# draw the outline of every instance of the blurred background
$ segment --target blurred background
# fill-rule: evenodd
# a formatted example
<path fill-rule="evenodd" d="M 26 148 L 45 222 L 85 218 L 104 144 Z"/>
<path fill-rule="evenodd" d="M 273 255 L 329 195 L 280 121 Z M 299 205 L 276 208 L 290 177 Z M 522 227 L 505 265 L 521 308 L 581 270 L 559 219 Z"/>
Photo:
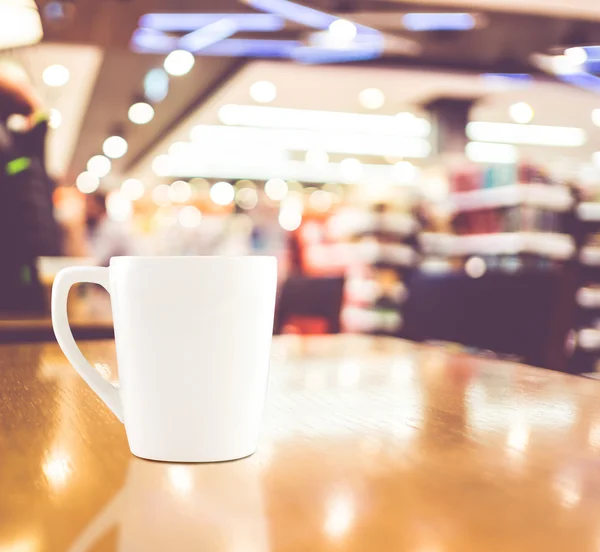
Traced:
<path fill-rule="evenodd" d="M 483 0 L 476 5 L 462 0 L 315 0 L 306 3 L 283 0 L 108 0 L 0 0 L 0 342 L 52 339 L 47 307 L 52 278 L 61 267 L 77 264 L 106 265 L 114 255 L 276 255 L 279 261 L 280 280 L 275 332 L 305 334 L 354 332 L 401 337 L 574 373 L 596 373 L 600 348 L 600 77 L 600 4 L 591 1 Z M 69 303 L 75 336 L 100 339 L 112 335 L 109 298 L 89 285 L 75 291 Z"/>

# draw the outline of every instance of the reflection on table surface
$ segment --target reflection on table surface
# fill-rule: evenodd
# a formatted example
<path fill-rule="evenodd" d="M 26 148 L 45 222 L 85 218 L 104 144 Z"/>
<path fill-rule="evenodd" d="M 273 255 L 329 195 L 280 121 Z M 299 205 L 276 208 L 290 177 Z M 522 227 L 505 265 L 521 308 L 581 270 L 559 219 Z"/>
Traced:
<path fill-rule="evenodd" d="M 54 345 L 0 346 L 0 452 L 0 552 L 219 550 L 227 551 L 392 550 L 427 552 L 598 550 L 600 536 L 600 382 L 513 364 L 454 354 L 397 340 L 354 336 L 304 337 L 275 338 L 270 385 L 260 446 L 255 456 L 237 462 L 216 464 L 163 464 L 136 459 L 128 452 L 124 429 L 88 388 Z M 85 354 L 109 379 L 117 379 L 112 342 L 96 342 L 83 345 Z"/>

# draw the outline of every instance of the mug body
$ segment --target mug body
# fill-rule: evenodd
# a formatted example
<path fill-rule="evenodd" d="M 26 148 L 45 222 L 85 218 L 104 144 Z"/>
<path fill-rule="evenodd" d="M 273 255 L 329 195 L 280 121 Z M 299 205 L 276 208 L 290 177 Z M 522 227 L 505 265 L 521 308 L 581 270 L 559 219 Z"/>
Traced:
<path fill-rule="evenodd" d="M 256 448 L 259 427 L 267 385 L 277 279 L 276 259 L 272 257 L 116 257 L 111 260 L 109 271 L 123 418 L 132 454 L 148 459 L 187 462 L 232 460 L 252 454 Z"/>

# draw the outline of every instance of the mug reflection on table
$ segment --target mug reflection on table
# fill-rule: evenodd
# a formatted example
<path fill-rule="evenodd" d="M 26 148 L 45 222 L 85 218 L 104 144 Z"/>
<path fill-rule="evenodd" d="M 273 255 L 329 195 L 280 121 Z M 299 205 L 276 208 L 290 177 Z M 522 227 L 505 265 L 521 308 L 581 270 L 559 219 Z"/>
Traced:
<path fill-rule="evenodd" d="M 164 464 L 131 459 L 127 477 L 123 488 L 82 532 L 71 546 L 68 552 L 85 552 L 93 550 L 95 543 L 114 527 L 119 528 L 115 552 L 163 552 L 169 550 L 180 552 L 203 550 L 244 550 L 248 552 L 265 552 L 269 549 L 267 528 L 260 477 L 259 464 L 251 462 L 197 466 L 181 464 Z"/>

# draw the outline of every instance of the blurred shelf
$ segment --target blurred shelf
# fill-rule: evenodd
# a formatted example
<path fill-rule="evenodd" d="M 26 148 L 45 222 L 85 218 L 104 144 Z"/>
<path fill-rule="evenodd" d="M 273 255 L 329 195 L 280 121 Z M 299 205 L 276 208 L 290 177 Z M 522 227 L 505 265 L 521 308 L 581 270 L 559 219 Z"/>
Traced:
<path fill-rule="evenodd" d="M 586 309 L 593 309 L 600 308 L 600 288 L 582 287 L 577 292 L 576 296 L 576 300 L 579 306 Z"/>
<path fill-rule="evenodd" d="M 581 202 L 576 209 L 576 213 L 579 219 L 583 221 L 600 221 L 600 202 Z"/>
<path fill-rule="evenodd" d="M 399 266 L 413 266 L 417 260 L 417 254 L 411 246 L 404 244 L 383 244 L 376 241 L 366 240 L 361 242 L 353 243 L 313 244 L 306 247 L 306 260 L 311 266 L 324 267 L 346 267 L 356 263 L 367 264 L 373 264 L 381 262 Z"/>
<path fill-rule="evenodd" d="M 508 207 L 518 205 L 528 205 L 551 211 L 567 211 L 573 204 L 573 198 L 568 187 L 561 185 L 539 184 L 515 184 L 511 185 L 461 192 L 457 192 L 449 194 L 449 201 L 453 211 L 458 212 L 491 208 L 500 207 Z"/>
<path fill-rule="evenodd" d="M 564 260 L 572 257 L 575 250 L 575 245 L 571 236 L 566 234 L 535 232 L 516 232 L 512 233 L 477 234 L 469 235 L 457 235 L 438 233 L 423 233 L 418 237 L 425 254 L 448 256 L 487 255 L 514 255 L 526 253 L 533 254 L 557 260 Z"/>
<path fill-rule="evenodd" d="M 377 213 L 364 211 L 359 209 L 347 209 L 330 218 L 328 229 L 331 238 L 339 240 L 358 235 L 371 232 L 379 232 L 406 236 L 416 233 L 418 226 L 416 219 L 408 213 L 396 212 Z"/>
<path fill-rule="evenodd" d="M 375 304 L 379 299 L 386 298 L 391 302 L 398 306 L 407 298 L 407 291 L 405 286 L 401 281 L 385 287 L 375 280 L 351 277 L 346 280 L 345 287 L 345 293 L 348 300 L 355 304 Z"/>
<path fill-rule="evenodd" d="M 380 332 L 395 333 L 402 325 L 402 318 L 399 312 L 389 309 L 365 308 L 354 306 L 345 306 L 341 312 L 341 317 L 342 323 L 346 331 L 355 332 Z"/>
<path fill-rule="evenodd" d="M 577 336 L 577 344 L 581 349 L 588 350 L 596 350 L 600 349 L 600 330 L 593 328 L 585 328 L 578 331 Z"/>
<path fill-rule="evenodd" d="M 589 245 L 581 248 L 580 255 L 580 260 L 582 264 L 590 266 L 600 266 L 600 246 Z"/>

